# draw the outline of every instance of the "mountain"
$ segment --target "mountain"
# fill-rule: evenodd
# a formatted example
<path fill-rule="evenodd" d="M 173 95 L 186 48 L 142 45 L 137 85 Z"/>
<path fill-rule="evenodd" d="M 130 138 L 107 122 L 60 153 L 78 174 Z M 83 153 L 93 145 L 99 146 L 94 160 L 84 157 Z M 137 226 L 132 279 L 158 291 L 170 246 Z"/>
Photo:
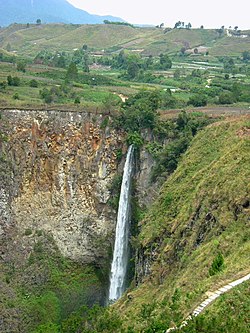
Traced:
<path fill-rule="evenodd" d="M 50 23 L 54 23 L 58 22 L 61 23 L 84 24 L 96 24 L 101 23 L 105 20 L 118 21 L 124 21 L 121 19 L 116 17 L 108 16 L 103 16 L 93 15 L 83 10 L 77 8 L 72 5 L 65 0 L 0 0 L 0 10 L 1 14 L 0 19 L 0 26 L 6 26 L 14 22 L 19 23 L 35 23 L 37 19 L 41 19 L 42 22 Z"/>

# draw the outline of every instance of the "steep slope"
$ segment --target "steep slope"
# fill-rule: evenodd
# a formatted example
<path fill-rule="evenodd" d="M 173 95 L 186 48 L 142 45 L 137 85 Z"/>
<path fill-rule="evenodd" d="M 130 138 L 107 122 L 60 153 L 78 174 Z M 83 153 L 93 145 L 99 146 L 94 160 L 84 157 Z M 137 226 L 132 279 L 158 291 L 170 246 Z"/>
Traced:
<path fill-rule="evenodd" d="M 122 19 L 109 16 L 104 16 L 92 15 L 85 11 L 80 9 L 76 8 L 65 0 L 17 0 L 0 0 L 0 10 L 1 14 L 0 21 L 0 25 L 5 26 L 15 22 L 18 23 L 35 23 L 37 19 L 41 19 L 42 21 L 47 23 L 52 22 L 75 23 L 83 23 L 87 24 L 92 23 L 102 23 L 104 19 L 115 21 L 122 21 Z"/>
<path fill-rule="evenodd" d="M 190 148 L 182 159 L 177 170 L 167 181 L 162 188 L 158 199 L 141 224 L 141 230 L 137 242 L 137 287 L 131 289 L 128 295 L 113 308 L 122 314 L 124 328 L 130 326 L 130 332 L 162 332 L 169 327 L 179 323 L 194 310 L 201 301 L 206 299 L 206 293 L 217 289 L 227 283 L 249 273 L 250 227 L 249 215 L 250 189 L 249 185 L 250 173 L 250 117 L 246 118 L 226 120 L 209 126 L 197 135 Z"/>

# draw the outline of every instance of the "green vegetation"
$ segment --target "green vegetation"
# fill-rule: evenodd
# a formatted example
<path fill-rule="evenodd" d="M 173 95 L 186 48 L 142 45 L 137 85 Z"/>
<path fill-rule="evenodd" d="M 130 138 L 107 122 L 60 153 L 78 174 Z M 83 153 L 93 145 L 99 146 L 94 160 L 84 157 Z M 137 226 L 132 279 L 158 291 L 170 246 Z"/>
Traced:
<path fill-rule="evenodd" d="M 27 107 L 33 105 L 41 105 L 49 103 L 95 109 L 99 111 L 113 112 L 119 110 L 119 105 L 120 100 L 145 90 L 161 94 L 161 101 L 157 107 L 161 110 L 180 108 L 203 107 L 207 105 L 221 105 L 236 104 L 246 108 L 249 102 L 250 74 L 248 57 L 249 49 L 244 45 L 245 38 L 241 38 L 242 50 L 236 58 L 231 52 L 216 56 L 209 51 L 209 54 L 200 52 L 199 45 L 207 42 L 210 46 L 213 40 L 220 40 L 216 31 L 203 29 L 175 29 L 165 32 L 158 28 L 135 28 L 115 22 L 115 24 L 106 24 L 102 26 L 90 26 L 42 25 L 42 29 L 35 25 L 29 28 L 17 25 L 4 29 L 0 34 L 2 38 L 2 50 L 0 54 L 0 96 L 2 106 L 10 106 Z M 149 34 L 153 49 L 137 46 L 136 50 L 129 46 L 135 39 L 135 34 L 142 41 Z M 189 43 L 190 49 L 181 50 L 181 43 L 178 47 L 171 44 L 177 38 Z M 27 43 L 33 43 L 35 53 L 28 53 L 32 48 L 25 48 L 21 53 L 18 47 L 22 47 Z M 99 47 L 105 39 L 103 33 L 110 37 L 110 47 L 103 46 L 101 51 Z M 77 32 L 78 36 L 88 36 L 92 39 L 81 40 L 80 45 L 72 34 Z M 49 42 L 53 40 L 53 47 L 42 45 L 43 37 Z M 71 39 L 62 43 L 64 34 Z M 123 47 L 121 43 L 122 35 L 126 40 Z M 155 47 L 158 42 L 165 48 Z M 73 40 L 74 44 L 71 48 L 67 47 Z M 151 41 L 155 38 L 163 39 L 159 41 Z M 38 38 L 39 42 L 35 42 L 32 38 Z M 60 39 L 60 43 L 56 43 L 56 38 Z M 95 42 L 98 47 L 91 42 L 96 38 Z M 18 39 L 13 38 L 18 32 Z M 24 33 L 26 42 L 21 37 Z M 18 45 L 12 44 L 18 40 Z M 63 50 L 60 45 L 66 45 Z M 168 45 L 168 38 L 172 39 Z M 8 40 L 11 35 L 11 41 Z"/>
<path fill-rule="evenodd" d="M 190 23 L 182 30 L 184 22 L 177 22 L 175 29 L 149 28 L 138 28 L 126 23 L 105 21 L 103 26 L 59 25 L 41 25 L 38 18 L 37 25 L 14 25 L 0 30 L 0 106 L 20 108 L 55 108 L 67 110 L 79 110 L 105 114 L 101 129 L 111 127 L 125 133 L 126 143 L 136 146 L 137 158 L 143 145 L 155 160 L 150 180 L 163 185 L 152 207 L 141 208 L 136 197 L 136 188 L 133 184 L 131 250 L 137 257 L 131 264 L 131 287 L 121 300 L 111 307 L 103 308 L 94 304 L 102 304 L 107 277 L 100 273 L 101 269 L 80 265 L 62 257 L 51 237 L 40 230 L 24 229 L 22 237 L 32 244 L 27 263 L 9 262 L 1 267 L 0 274 L 4 292 L 0 307 L 4 320 L 13 331 L 19 325 L 22 332 L 32 333 L 149 332 L 164 332 L 168 327 L 179 324 L 199 302 L 207 291 L 249 271 L 249 164 L 249 118 L 226 120 L 204 114 L 205 107 L 217 110 L 222 105 L 224 110 L 248 110 L 250 101 L 249 32 L 241 32 L 248 37 L 239 38 L 239 31 L 229 38 L 223 30 L 191 29 Z M 249 324 L 245 316 L 249 303 L 244 295 L 249 289 L 248 283 L 220 299 L 202 316 L 197 318 L 180 331 L 212 333 L 215 326 L 218 332 L 247 332 Z M 117 174 L 110 186 L 109 207 L 117 209 L 122 176 Z M 11 175 L 7 161 L 1 156 L 0 175 L 4 181 Z M 116 150 L 117 163 L 124 157 L 120 144 Z M 136 260 L 141 266 L 133 278 L 134 264 Z M 221 319 L 230 312 L 231 318 Z"/>
<path fill-rule="evenodd" d="M 218 253 L 218 254 L 213 261 L 211 266 L 209 270 L 209 273 L 211 276 L 214 275 L 219 272 L 223 270 L 224 266 L 224 258 L 222 254 L 220 253 Z"/>
<path fill-rule="evenodd" d="M 133 27 L 135 27 L 133 25 L 127 22 L 121 22 L 105 20 L 102 22 L 105 24 L 123 25 Z"/>
<path fill-rule="evenodd" d="M 133 288 L 133 282 L 127 294 L 113 306 L 89 321 L 85 321 L 82 325 L 86 325 L 95 332 L 108 332 L 109 319 L 103 319 L 112 317 L 113 332 L 162 332 L 171 326 L 180 324 L 205 296 L 207 290 L 213 290 L 249 272 L 249 228 L 247 228 L 249 207 L 249 188 L 247 184 L 249 177 L 249 139 L 246 133 L 250 129 L 249 119 L 244 118 L 238 120 L 234 119 L 213 124 L 200 131 L 192 141 L 190 148 L 182 157 L 175 171 L 164 184 L 156 201 L 140 223 L 140 232 L 138 238 L 133 243 L 145 263 L 150 266 L 150 272 L 140 282 L 138 288 Z M 247 332 L 249 325 L 247 318 L 249 303 L 249 282 L 237 288 L 241 293 L 236 290 L 224 295 L 201 316 L 190 322 L 188 326 L 182 329 L 183 332 L 214 332 L 215 324 L 219 332 L 233 332 L 237 328 L 243 332 Z M 226 315 L 230 306 L 230 316 Z M 235 311 L 238 303 L 239 310 Z"/>
<path fill-rule="evenodd" d="M 1 327 L 9 330 L 18 327 L 24 332 L 30 333 L 67 332 L 61 328 L 62 322 L 66 323 L 71 314 L 80 309 L 82 305 L 91 306 L 95 304 L 102 304 L 103 295 L 105 288 L 103 284 L 104 280 L 99 271 L 91 266 L 78 264 L 62 257 L 53 241 L 52 237 L 39 231 L 34 232 L 30 229 L 26 229 L 23 236 L 35 241 L 34 246 L 29 258 L 28 262 L 19 263 L 13 262 L 6 265 L 1 264 L 1 279 L 4 284 L 1 293 L 1 307 L 0 305 L 2 320 Z M 16 315 L 12 316 L 14 310 Z"/>
<path fill-rule="evenodd" d="M 205 313 L 196 318 L 192 321 L 184 328 L 183 328 L 178 332 L 185 333 L 213 332 L 216 327 L 216 332 L 221 333 L 227 332 L 232 333 L 238 332 L 247 333 L 249 330 L 249 322 L 247 314 L 249 311 L 250 306 L 249 295 L 249 282 L 245 282 L 244 284 L 236 288 L 220 297 L 209 309 L 205 311 Z"/>
<path fill-rule="evenodd" d="M 0 47 L 10 50 L 16 50 L 18 54 L 34 56 L 40 51 L 45 49 L 54 52 L 60 49 L 61 45 L 64 45 L 66 51 L 71 51 L 75 48 L 80 49 L 84 43 L 94 50 L 120 50 L 121 48 L 133 50 L 142 49 L 145 55 L 154 55 L 167 52 L 172 54 L 180 51 L 183 46 L 185 54 L 196 47 L 199 51 L 199 46 L 205 47 L 205 52 L 209 49 L 209 54 L 217 56 L 224 55 L 229 55 L 240 56 L 243 51 L 249 51 L 249 37 L 245 38 L 241 38 L 234 36 L 230 38 L 213 29 L 173 29 L 145 28 L 133 27 L 128 24 L 121 22 L 109 22 L 109 24 L 99 25 L 78 25 L 54 24 L 32 25 L 27 29 L 28 26 L 19 24 L 12 25 L 0 31 L 1 42 Z M 249 31 L 242 31 L 240 34 L 249 36 Z"/>

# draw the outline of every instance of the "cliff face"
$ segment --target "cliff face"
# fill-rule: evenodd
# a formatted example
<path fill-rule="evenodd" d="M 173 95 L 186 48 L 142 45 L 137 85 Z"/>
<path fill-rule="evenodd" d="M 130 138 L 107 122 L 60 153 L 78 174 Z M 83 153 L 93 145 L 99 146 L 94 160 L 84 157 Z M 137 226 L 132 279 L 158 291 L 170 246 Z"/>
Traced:
<path fill-rule="evenodd" d="M 1 215 L 0 227 L 2 237 L 6 237 L 11 228 L 16 230 L 18 235 L 28 234 L 43 231 L 52 235 L 61 253 L 68 258 L 84 263 L 94 263 L 99 266 L 104 259 L 108 259 L 115 223 L 115 213 L 108 204 L 109 194 L 109 185 L 117 170 L 116 153 L 117 149 L 122 147 L 121 136 L 116 132 L 108 128 L 100 129 L 104 117 L 100 115 L 93 117 L 86 113 L 51 111 L 24 111 L 13 110 L 9 111 L 2 111 L 2 130 L 7 136 L 9 140 L 1 145 L 1 152 L 6 161 L 6 170 L 2 170 L 1 195 L 0 209 Z M 29 256 L 32 244 L 22 244 L 22 252 L 25 258 Z"/>

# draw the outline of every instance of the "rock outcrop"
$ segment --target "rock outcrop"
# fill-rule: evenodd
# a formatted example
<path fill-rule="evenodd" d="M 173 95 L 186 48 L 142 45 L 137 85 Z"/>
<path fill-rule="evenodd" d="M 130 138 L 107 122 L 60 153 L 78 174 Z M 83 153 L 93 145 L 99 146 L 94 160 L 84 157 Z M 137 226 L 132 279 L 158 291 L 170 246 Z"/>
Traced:
<path fill-rule="evenodd" d="M 112 242 L 115 223 L 115 211 L 108 205 L 109 195 L 109 186 L 117 169 L 116 150 L 122 148 L 122 138 L 120 134 L 108 127 L 102 128 L 103 116 L 77 112 L 2 110 L 1 130 L 9 139 L 0 146 L 1 153 L 9 170 L 2 173 L 2 180 L 0 186 L 0 236 L 5 237 L 10 227 L 18 231 L 16 237 L 25 233 L 34 233 L 40 230 L 52 235 L 61 253 L 68 258 L 84 263 L 93 263 L 98 266 L 108 259 Z M 24 257 L 28 257 L 31 251 L 26 243 L 23 247 Z M 4 181 L 8 175 L 9 181 Z"/>

